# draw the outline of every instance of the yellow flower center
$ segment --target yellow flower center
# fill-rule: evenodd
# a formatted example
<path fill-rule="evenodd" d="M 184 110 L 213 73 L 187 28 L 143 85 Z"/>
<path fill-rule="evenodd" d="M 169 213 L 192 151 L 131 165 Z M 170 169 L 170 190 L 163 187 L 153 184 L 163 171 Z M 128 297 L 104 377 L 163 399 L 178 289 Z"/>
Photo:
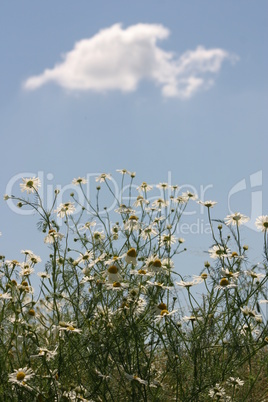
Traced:
<path fill-rule="evenodd" d="M 146 271 L 142 269 L 138 270 L 138 273 L 142 275 L 145 275 L 146 273 Z"/>
<path fill-rule="evenodd" d="M 28 282 L 26 281 L 22 281 L 21 284 L 23 286 L 28 286 Z"/>
<path fill-rule="evenodd" d="M 18 370 L 17 375 L 16 377 L 18 381 L 20 381 L 24 380 L 24 379 L 26 375 L 23 371 L 19 371 Z"/>
<path fill-rule="evenodd" d="M 121 285 L 120 282 L 114 282 L 113 285 L 113 287 L 117 288 L 122 286 Z"/>
<path fill-rule="evenodd" d="M 31 180 L 29 180 L 26 184 L 27 187 L 32 188 L 34 184 L 35 183 Z"/>
<path fill-rule="evenodd" d="M 207 279 L 208 275 L 206 273 L 202 273 L 201 276 L 202 279 Z"/>
<path fill-rule="evenodd" d="M 34 309 L 30 309 L 28 312 L 29 315 L 31 316 L 35 316 L 35 310 Z"/>
<path fill-rule="evenodd" d="M 268 227 L 268 222 L 263 222 L 263 227 L 267 229 Z"/>
<path fill-rule="evenodd" d="M 226 278 L 222 278 L 220 281 L 220 286 L 224 286 L 223 287 L 228 285 L 229 283 L 228 279 Z"/>
<path fill-rule="evenodd" d="M 129 220 L 133 221 L 137 221 L 138 219 L 138 217 L 134 215 L 131 215 L 129 218 Z"/>
<path fill-rule="evenodd" d="M 167 310 L 167 305 L 165 303 L 161 302 L 158 306 L 159 309 L 162 310 Z"/>
<path fill-rule="evenodd" d="M 154 260 L 152 265 L 157 268 L 161 268 L 162 265 L 160 260 L 159 259 L 155 259 L 157 260 Z"/>
<path fill-rule="evenodd" d="M 134 248 L 130 248 L 127 252 L 127 256 L 135 258 L 137 255 L 136 250 Z"/>
<path fill-rule="evenodd" d="M 76 329 L 72 326 L 68 326 L 67 329 L 71 331 L 74 331 Z"/>
<path fill-rule="evenodd" d="M 163 309 L 160 314 L 161 316 L 166 315 L 170 314 L 169 313 L 167 309 Z"/>
<path fill-rule="evenodd" d="M 238 253 L 236 252 L 232 252 L 232 256 L 233 258 L 238 256 Z"/>
<path fill-rule="evenodd" d="M 117 274 L 118 270 L 118 268 L 114 265 L 110 266 L 108 269 L 108 273 L 113 274 Z"/>

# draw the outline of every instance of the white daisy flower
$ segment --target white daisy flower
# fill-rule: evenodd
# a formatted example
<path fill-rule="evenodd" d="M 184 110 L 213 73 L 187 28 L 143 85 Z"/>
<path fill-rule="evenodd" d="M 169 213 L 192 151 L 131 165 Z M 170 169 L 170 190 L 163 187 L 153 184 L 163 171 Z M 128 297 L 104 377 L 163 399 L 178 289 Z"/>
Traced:
<path fill-rule="evenodd" d="M 199 204 L 204 206 L 208 208 L 213 208 L 217 203 L 217 202 L 209 200 L 210 201 L 198 201 Z"/>
<path fill-rule="evenodd" d="M 148 385 L 148 381 L 144 380 L 140 378 L 136 375 L 132 375 L 125 372 L 126 373 L 124 373 L 127 379 L 131 381 L 135 381 L 140 383 L 144 385 Z"/>
<path fill-rule="evenodd" d="M 60 218 L 64 218 L 66 215 L 70 215 L 74 213 L 75 211 L 75 207 L 74 203 L 70 202 L 65 202 L 67 203 L 61 203 L 59 206 L 54 212 L 57 212 L 57 214 Z"/>
<path fill-rule="evenodd" d="M 130 175 L 131 175 L 131 172 L 125 169 L 117 169 L 116 171 L 122 174 L 123 175 L 127 174 Z"/>
<path fill-rule="evenodd" d="M 49 229 L 47 236 L 44 239 L 44 243 L 49 244 L 53 244 L 56 240 L 57 239 L 62 240 L 64 237 L 64 235 L 59 232 L 58 232 L 54 229 Z"/>
<path fill-rule="evenodd" d="M 101 183 L 106 181 L 107 179 L 110 180 L 112 179 L 111 174 L 107 173 L 109 174 L 105 173 L 102 173 L 101 175 L 96 178 L 96 182 L 100 182 Z"/>
<path fill-rule="evenodd" d="M 46 272 L 38 272 L 37 274 L 40 278 L 44 279 L 48 279 L 52 276 Z"/>
<path fill-rule="evenodd" d="M 177 285 L 183 287 L 187 288 L 188 289 L 193 286 L 199 284 L 201 281 L 197 279 L 192 280 L 194 281 L 185 281 L 181 280 L 180 282 L 176 282 Z"/>
<path fill-rule="evenodd" d="M 165 190 L 169 188 L 171 188 L 171 187 L 168 183 L 162 182 L 164 183 L 160 183 L 156 185 L 156 189 L 157 188 L 161 190 L 163 190 L 161 189 Z"/>
<path fill-rule="evenodd" d="M 137 253 L 135 249 L 136 248 L 130 248 L 127 252 L 125 256 L 125 262 L 126 260 L 127 264 L 131 264 L 135 266 L 137 265 Z"/>
<path fill-rule="evenodd" d="M 7 292 L 3 293 L 0 293 L 0 299 L 6 299 L 4 300 L 12 299 L 12 296 Z"/>
<path fill-rule="evenodd" d="M 76 263 L 79 264 L 82 262 L 82 263 L 87 264 L 89 260 L 93 258 L 94 254 L 92 251 L 87 251 L 83 254 L 80 254 L 80 257 L 75 260 Z"/>
<path fill-rule="evenodd" d="M 20 183 L 21 190 L 22 192 L 26 191 L 27 193 L 27 194 L 36 192 L 38 191 L 38 187 L 42 186 L 41 185 L 40 179 L 38 177 L 35 177 L 31 178 L 22 178 L 23 183 Z"/>
<path fill-rule="evenodd" d="M 140 228 L 140 223 L 138 221 L 139 218 L 135 215 L 131 215 L 128 220 L 124 225 L 124 229 L 127 231 L 132 231 L 141 229 Z"/>
<path fill-rule="evenodd" d="M 164 270 L 161 260 L 156 256 L 150 256 L 146 259 L 145 263 L 148 271 L 149 272 L 153 274 L 162 273 Z"/>
<path fill-rule="evenodd" d="M 226 278 L 224 277 L 220 280 L 219 285 L 216 286 L 215 289 L 222 290 L 228 289 L 231 288 L 237 287 L 237 285 L 233 282 L 230 281 Z"/>
<path fill-rule="evenodd" d="M 240 225 L 245 223 L 249 221 L 249 217 L 246 216 L 240 213 L 236 212 L 236 213 L 229 215 L 224 219 L 226 223 L 226 225 L 240 226 Z"/>
<path fill-rule="evenodd" d="M 34 375 L 33 369 L 25 367 L 23 368 L 19 368 L 19 369 L 14 371 L 13 373 L 9 374 L 9 382 L 14 383 L 20 385 L 25 385 L 27 381 L 31 379 Z"/>
<path fill-rule="evenodd" d="M 92 239 L 95 244 L 99 244 L 105 239 L 105 235 L 103 231 L 94 231 L 92 234 Z"/>
<path fill-rule="evenodd" d="M 122 214 L 134 214 L 135 212 L 135 210 L 134 210 L 130 207 L 125 206 L 127 205 L 121 204 L 119 208 L 114 210 L 116 211 L 115 212 Z"/>
<path fill-rule="evenodd" d="M 268 230 L 268 215 L 259 216 L 256 220 L 255 224 L 257 228 L 264 232 Z"/>
<path fill-rule="evenodd" d="M 237 279 L 240 273 L 238 272 L 233 272 L 228 269 L 229 268 L 223 268 L 222 266 L 221 270 L 222 274 L 224 277 Z"/>
<path fill-rule="evenodd" d="M 146 240 L 158 234 L 158 232 L 154 227 L 154 223 L 149 225 L 143 229 L 140 235 L 144 240 Z"/>
<path fill-rule="evenodd" d="M 93 227 L 96 226 L 96 221 L 89 221 L 87 222 L 82 226 L 78 229 L 80 230 L 78 231 L 89 230 Z"/>
<path fill-rule="evenodd" d="M 182 194 L 181 196 L 185 199 L 189 200 L 189 199 L 193 200 L 197 200 L 198 198 L 199 197 L 195 194 L 189 191 L 187 191 L 183 193 Z"/>
<path fill-rule="evenodd" d="M 231 385 L 235 386 L 239 385 L 237 386 L 242 386 L 244 385 L 244 381 L 239 378 L 240 377 L 234 378 L 236 377 L 231 377 L 226 381 Z"/>
<path fill-rule="evenodd" d="M 175 314 L 178 310 L 169 311 L 166 309 L 162 309 L 160 313 L 160 314 L 155 317 L 154 322 L 158 323 L 159 322 L 163 319 L 167 317 L 171 317 L 170 316 Z"/>
<path fill-rule="evenodd" d="M 144 204 L 148 205 L 149 203 L 150 202 L 143 197 L 144 196 L 139 195 L 133 205 L 135 207 L 139 207 L 143 205 Z"/>
<path fill-rule="evenodd" d="M 88 180 L 87 182 L 87 179 L 80 177 L 76 178 L 75 177 L 72 181 L 72 185 L 73 184 L 77 186 L 83 184 L 87 184 Z"/>
<path fill-rule="evenodd" d="M 107 269 L 108 281 L 110 283 L 120 282 L 121 278 L 120 274 L 119 273 L 119 267 L 117 265 L 113 264 Z"/>
<path fill-rule="evenodd" d="M 149 185 L 145 182 L 141 182 L 143 183 L 141 185 L 137 187 L 137 190 L 141 192 L 147 192 L 153 189 L 153 186 Z"/>
<path fill-rule="evenodd" d="M 176 240 L 175 236 L 174 236 L 170 234 L 164 234 L 166 235 L 161 235 L 160 242 L 160 247 L 166 247 L 170 248 L 172 244 L 175 244 L 177 240 Z"/>
<path fill-rule="evenodd" d="M 117 281 L 110 284 L 107 284 L 106 287 L 108 290 L 119 291 L 123 291 L 123 290 L 128 288 L 130 286 L 126 283 L 118 282 Z"/>
<path fill-rule="evenodd" d="M 213 249 L 209 249 L 208 252 L 210 253 L 210 257 L 214 259 L 219 258 L 226 258 L 231 256 L 231 254 L 230 249 L 224 247 L 220 245 L 216 245 L 211 248 Z"/>
<path fill-rule="evenodd" d="M 159 208 L 167 207 L 169 205 L 169 201 L 166 200 L 166 202 L 164 199 L 160 198 L 156 200 L 152 203 L 152 207 L 155 207 L 161 209 Z"/>

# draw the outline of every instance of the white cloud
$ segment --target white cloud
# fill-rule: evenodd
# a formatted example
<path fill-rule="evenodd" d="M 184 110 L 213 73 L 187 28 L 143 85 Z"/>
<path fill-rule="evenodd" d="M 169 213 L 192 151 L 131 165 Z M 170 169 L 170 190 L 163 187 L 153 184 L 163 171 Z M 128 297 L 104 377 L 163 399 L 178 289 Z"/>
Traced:
<path fill-rule="evenodd" d="M 235 58 L 226 51 L 220 48 L 206 49 L 200 46 L 193 50 L 187 51 L 178 57 L 172 52 L 168 52 L 157 46 L 157 41 L 165 39 L 171 34 L 168 29 L 161 25 L 151 24 L 136 24 L 122 30 L 121 24 L 117 24 L 102 30 L 94 36 L 88 39 L 83 39 L 77 42 L 72 50 L 63 56 L 63 61 L 57 64 L 51 69 L 46 69 L 42 74 L 28 78 L 24 84 L 25 89 L 34 90 L 48 83 L 53 82 L 70 91 L 90 91 L 105 92 L 111 90 L 119 90 L 123 92 L 135 91 L 142 80 L 149 80 L 160 86 L 163 96 L 168 97 L 190 98 L 199 90 L 208 88 L 214 83 L 212 76 L 220 70 L 224 60 L 228 59 L 234 62 Z"/>

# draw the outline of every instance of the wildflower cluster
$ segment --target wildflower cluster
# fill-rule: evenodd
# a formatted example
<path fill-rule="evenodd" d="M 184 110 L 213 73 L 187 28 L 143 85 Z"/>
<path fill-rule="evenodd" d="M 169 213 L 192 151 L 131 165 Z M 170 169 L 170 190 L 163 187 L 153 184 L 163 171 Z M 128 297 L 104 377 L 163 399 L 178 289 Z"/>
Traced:
<path fill-rule="evenodd" d="M 133 184 L 135 173 L 123 169 L 118 171 L 122 176 L 122 190 L 128 176 L 130 181 L 128 202 L 124 204 L 122 194 L 117 199 L 109 184 L 112 175 L 104 173 L 97 177 L 97 201 L 94 205 L 84 192 L 85 178 L 77 177 L 72 183 L 80 188 L 84 195 L 86 205 L 76 214 L 79 204 L 74 195 L 70 194 L 70 200 L 58 205 L 58 189 L 51 209 L 45 209 L 39 193 L 40 182 L 38 178 L 23 179 L 20 189 L 34 199 L 6 195 L 4 199 L 15 198 L 19 207 L 32 206 L 41 218 L 40 228 L 44 235 L 44 242 L 49 251 L 46 264 L 32 250 L 22 250 L 21 262 L 0 257 L 0 327 L 1 333 L 0 368 L 1 372 L 0 399 L 16 401 L 100 401 L 104 400 L 123 401 L 191 401 L 241 401 L 259 392 L 257 401 L 265 397 L 266 388 L 260 384 L 267 364 L 268 327 L 263 308 L 268 302 L 266 290 L 267 272 L 267 244 L 268 216 L 262 216 L 257 219 L 256 226 L 264 232 L 264 255 L 260 264 L 251 266 L 248 257 L 248 246 L 241 244 L 240 229 L 249 218 L 239 213 L 229 215 L 216 226 L 209 213 L 217 202 L 198 200 L 197 195 L 187 192 L 181 193 L 178 186 L 160 182 L 156 187 L 161 195 L 152 199 L 147 195 L 154 187 L 143 181 L 138 187 Z M 210 260 L 205 262 L 199 273 L 191 278 L 184 276 L 179 264 L 180 254 L 186 252 L 183 238 L 177 236 L 183 213 L 189 202 L 196 202 L 206 207 L 212 235 L 212 244 L 208 251 Z M 100 213 L 99 194 L 103 187 L 115 197 L 116 209 L 109 214 L 105 207 Z M 38 290 L 34 289 L 36 281 L 35 275 L 39 276 Z M 59 226 L 57 219 L 63 219 L 63 226 Z"/>

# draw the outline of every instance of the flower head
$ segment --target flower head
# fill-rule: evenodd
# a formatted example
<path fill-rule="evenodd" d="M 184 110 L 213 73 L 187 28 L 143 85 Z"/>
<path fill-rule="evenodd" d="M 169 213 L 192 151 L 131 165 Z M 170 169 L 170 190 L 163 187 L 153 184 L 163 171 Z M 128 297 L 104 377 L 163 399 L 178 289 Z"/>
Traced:
<path fill-rule="evenodd" d="M 70 215 L 74 213 L 75 212 L 75 208 L 74 203 L 70 202 L 65 202 L 67 203 L 61 203 L 57 209 L 55 211 L 60 218 L 64 218 L 66 215 Z"/>
<path fill-rule="evenodd" d="M 31 379 L 34 375 L 34 374 L 31 368 L 23 367 L 25 368 L 19 368 L 19 369 L 14 371 L 13 373 L 9 374 L 9 382 L 10 382 L 21 385 L 25 385 L 27 381 Z"/>
<path fill-rule="evenodd" d="M 38 187 L 42 186 L 41 185 L 40 179 L 38 177 L 35 177 L 31 178 L 22 178 L 23 183 L 20 184 L 21 190 L 22 192 L 26 191 L 27 193 L 27 194 L 36 192 L 38 191 Z"/>
<path fill-rule="evenodd" d="M 72 182 L 72 184 L 76 185 L 77 186 L 82 184 L 86 184 L 87 183 L 87 179 L 79 177 L 78 178 L 74 178 Z"/>
<path fill-rule="evenodd" d="M 246 216 L 240 213 L 236 212 L 236 213 L 229 215 L 225 218 L 226 225 L 230 225 L 239 226 L 242 224 L 247 223 L 245 222 L 249 221 L 249 217 Z"/>
<path fill-rule="evenodd" d="M 256 220 L 255 224 L 257 228 L 264 232 L 268 230 L 268 215 L 264 216 L 259 216 Z"/>
<path fill-rule="evenodd" d="M 112 178 L 111 179 L 111 174 L 107 173 L 109 174 L 105 173 L 100 174 L 96 179 L 96 182 L 100 182 L 101 183 L 106 181 L 106 179 L 111 180 Z"/>

